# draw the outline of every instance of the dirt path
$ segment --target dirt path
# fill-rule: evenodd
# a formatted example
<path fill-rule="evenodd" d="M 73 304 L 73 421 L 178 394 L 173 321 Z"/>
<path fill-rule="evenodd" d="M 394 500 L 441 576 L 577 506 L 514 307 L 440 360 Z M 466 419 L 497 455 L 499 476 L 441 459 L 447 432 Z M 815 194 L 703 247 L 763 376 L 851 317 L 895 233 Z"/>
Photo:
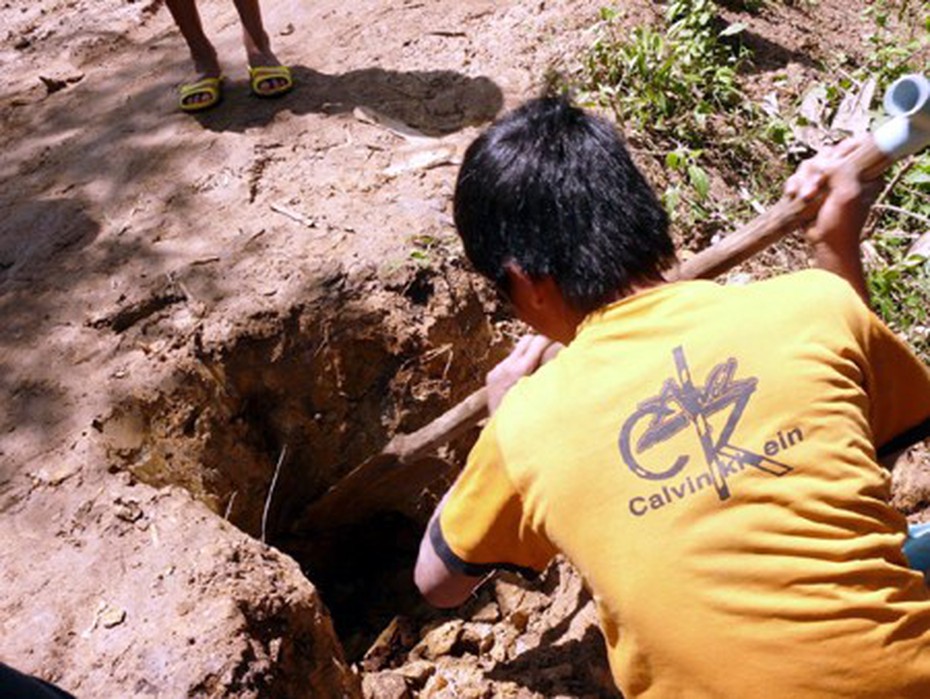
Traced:
<path fill-rule="evenodd" d="M 188 73 L 187 54 L 166 13 L 141 4 L 116 8 L 91 2 L 2 11 L 10 31 L 2 50 L 18 67 L 3 88 L 2 124 L 8 147 L 1 161 L 0 300 L 4 317 L 2 387 L 13 396 L 4 430 L 16 429 L 3 445 L 5 458 L 19 463 L 33 458 L 37 436 L 48 445 L 81 435 L 91 420 L 142 378 L 128 366 L 141 354 L 93 325 L 144 297 L 171 276 L 182 279 L 204 315 L 229 322 L 260 312 L 291 308 L 311 280 L 333 274 L 333 264 L 350 275 L 363 270 L 382 277 L 408 265 L 412 251 L 450 240 L 448 200 L 456 158 L 481 122 L 532 91 L 550 58 L 537 45 L 574 22 L 588 21 L 593 3 L 550 3 L 545 13 L 524 3 L 464 2 L 451 9 L 443 3 L 280 3 L 268 9 L 267 23 L 281 57 L 293 64 L 300 88 L 285 100 L 263 102 L 248 96 L 235 16 L 228 3 L 204 3 L 205 24 L 212 30 L 231 79 L 224 107 L 194 119 L 175 110 L 175 85 Z M 399 120 L 432 138 L 400 137 L 371 120 Z M 65 86 L 50 95 L 40 76 Z M 306 227 L 273 207 L 306 217 Z"/>
<path fill-rule="evenodd" d="M 399 430 L 412 430 L 477 386 L 500 346 L 500 331 L 484 319 L 490 302 L 463 269 L 448 210 L 456 163 L 483 122 L 538 91 L 548 68 L 574 62 L 602 3 L 588 0 L 316 1 L 268 3 L 265 21 L 279 57 L 293 66 L 299 88 L 285 99 L 264 102 L 249 96 L 237 20 L 230 2 L 201 2 L 205 25 L 215 40 L 228 77 L 224 105 L 196 118 L 177 112 L 175 87 L 189 72 L 187 52 L 161 3 L 48 0 L 0 7 L 0 60 L 9 66 L 0 85 L 0 182 L 0 581 L 0 659 L 55 681 L 81 696 L 353 696 L 362 682 L 347 666 L 372 647 L 362 667 L 368 696 L 476 696 L 612 695 L 588 603 L 573 572 L 559 567 L 533 589 L 502 578 L 458 618 L 426 616 L 409 594 L 409 552 L 436 493 L 407 493 L 380 519 L 329 539 L 300 528 L 300 509 Z M 760 81 L 784 70 L 811 71 L 810 57 L 849 43 L 862 28 L 840 1 L 823 1 L 821 20 L 834 34 L 813 34 L 805 11 L 787 9 L 748 21 L 766 52 Z M 298 559 L 333 611 L 339 641 L 315 588 L 291 559 L 257 542 L 261 536 Z M 649 2 L 627 4 L 632 16 L 654 13 Z M 401 611 L 429 622 L 422 638 Z M 445 454 L 453 461 L 466 442 Z"/>
<path fill-rule="evenodd" d="M 341 655 L 314 589 L 289 560 L 272 554 L 205 511 L 202 501 L 257 537 L 276 454 L 286 439 L 293 453 L 279 493 L 311 494 L 385 443 L 392 429 L 421 421 L 477 385 L 488 358 L 489 331 L 474 292 L 448 260 L 452 237 L 448 205 L 456 160 L 481 124 L 534 90 L 551 56 L 541 42 L 589 21 L 596 3 L 404 2 L 288 2 L 266 7 L 266 23 L 279 56 L 293 66 L 299 88 L 283 101 L 250 98 L 232 3 L 207 2 L 200 7 L 229 75 L 223 107 L 195 119 L 177 112 L 175 87 L 189 73 L 186 51 L 164 7 L 79 1 L 3 7 L 3 60 L 15 66 L 0 87 L 0 119 L 7 146 L 0 162 L 0 388 L 5 398 L 0 416 L 0 509 L 4 587 L 0 659 L 58 682 L 81 696 L 321 696 L 358 690 L 344 665 L 320 666 Z M 292 500 L 284 496 L 270 518 L 274 536 L 284 537 Z M 261 392 L 275 382 L 307 386 L 283 401 Z M 255 404 L 287 405 L 269 418 L 257 416 Z M 155 490 L 146 485 L 182 484 L 200 503 L 180 489 Z M 463 332 L 484 345 L 468 353 Z M 388 400 L 367 399 L 388 383 Z M 285 367 L 276 375 L 261 374 L 263 365 Z M 318 679 L 305 686 L 288 684 L 308 675 Z"/>

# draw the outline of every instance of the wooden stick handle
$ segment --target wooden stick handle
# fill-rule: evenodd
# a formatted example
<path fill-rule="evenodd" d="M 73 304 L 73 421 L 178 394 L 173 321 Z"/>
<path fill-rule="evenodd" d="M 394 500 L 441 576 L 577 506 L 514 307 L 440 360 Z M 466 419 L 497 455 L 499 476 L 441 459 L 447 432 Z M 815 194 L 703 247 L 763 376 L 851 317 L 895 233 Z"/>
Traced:
<path fill-rule="evenodd" d="M 401 463 L 415 460 L 432 452 L 438 447 L 456 438 L 475 426 L 488 415 L 487 388 L 481 388 L 419 430 L 408 435 L 398 434 L 388 444 L 381 454 L 394 456 Z"/>
<path fill-rule="evenodd" d="M 704 250 L 682 263 L 672 275 L 672 280 L 702 279 L 713 278 L 755 255 L 798 227 L 811 218 L 819 206 L 819 201 L 812 206 L 798 199 L 782 197 L 773 207 L 716 244 Z M 894 163 L 876 145 L 874 139 L 869 138 L 844 159 L 860 174 L 863 180 L 875 179 Z"/>

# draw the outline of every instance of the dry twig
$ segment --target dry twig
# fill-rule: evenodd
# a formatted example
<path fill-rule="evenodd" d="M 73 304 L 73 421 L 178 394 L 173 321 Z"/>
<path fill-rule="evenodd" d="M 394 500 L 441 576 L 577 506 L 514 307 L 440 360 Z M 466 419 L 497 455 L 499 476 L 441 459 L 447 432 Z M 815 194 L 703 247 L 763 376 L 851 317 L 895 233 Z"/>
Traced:
<path fill-rule="evenodd" d="M 224 519 L 228 521 L 232 510 L 233 504 L 238 493 L 238 491 L 234 491 L 230 497 L 225 512 Z"/>
<path fill-rule="evenodd" d="M 281 468 L 286 456 L 287 450 L 286 443 L 282 448 L 277 462 L 272 480 L 266 500 L 264 505 L 261 526 L 261 539 L 262 543 L 266 543 L 266 530 L 267 520 L 273 495 Z"/>
<path fill-rule="evenodd" d="M 880 209 L 884 201 L 890 193 L 897 185 L 907 172 L 912 168 L 916 161 L 915 157 L 911 156 L 902 166 L 896 174 L 888 183 L 876 199 L 872 207 L 872 213 L 869 223 L 864 228 L 862 235 L 863 238 L 869 238 L 872 236 L 878 217 L 873 213 Z"/>
<path fill-rule="evenodd" d="M 881 204 L 873 206 L 874 209 L 888 211 L 917 220 L 930 227 L 930 217 L 925 216 L 908 210 L 901 207 L 890 205 Z"/>
<path fill-rule="evenodd" d="M 304 215 L 294 211 L 280 204 L 271 203 L 270 206 L 271 210 L 310 228 L 316 227 L 316 222 L 312 219 Z"/>

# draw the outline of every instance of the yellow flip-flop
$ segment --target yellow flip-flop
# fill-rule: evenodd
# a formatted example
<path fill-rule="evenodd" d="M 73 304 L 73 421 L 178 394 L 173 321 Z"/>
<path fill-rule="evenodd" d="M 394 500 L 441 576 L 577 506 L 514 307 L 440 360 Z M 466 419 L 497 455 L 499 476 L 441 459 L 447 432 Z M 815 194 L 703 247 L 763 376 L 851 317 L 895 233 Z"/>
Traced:
<path fill-rule="evenodd" d="M 204 78 L 192 83 L 182 85 L 179 91 L 179 106 L 182 111 L 189 112 L 196 112 L 211 108 L 220 102 L 222 98 L 222 76 Z M 185 102 L 190 98 L 196 95 L 207 95 L 208 99 L 197 102 Z"/>
<path fill-rule="evenodd" d="M 269 66 L 249 67 L 250 84 L 253 94 L 260 97 L 275 97 L 280 96 L 292 90 L 294 86 L 294 81 L 289 66 L 277 65 L 279 66 Z M 273 80 L 282 80 L 283 84 L 273 87 L 263 87 L 263 84 Z"/>

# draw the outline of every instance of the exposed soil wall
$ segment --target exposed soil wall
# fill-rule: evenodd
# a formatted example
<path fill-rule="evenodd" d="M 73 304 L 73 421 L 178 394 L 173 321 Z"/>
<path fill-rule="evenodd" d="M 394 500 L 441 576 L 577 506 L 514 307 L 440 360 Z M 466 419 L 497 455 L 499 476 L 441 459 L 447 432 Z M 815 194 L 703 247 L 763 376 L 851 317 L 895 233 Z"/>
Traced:
<path fill-rule="evenodd" d="M 70 483 L 69 491 L 81 494 L 63 504 L 63 484 L 39 484 L 3 513 L 8 523 L 1 535 L 2 585 L 6 591 L 0 623 L 0 654 L 8 663 L 56 682 L 78 697 L 128 696 L 183 697 L 293 697 L 360 696 L 359 681 L 346 663 L 327 612 L 317 592 L 292 560 L 243 534 L 177 488 L 155 490 L 125 477 Z M 31 552 L 24 562 L 23 549 Z"/>
<path fill-rule="evenodd" d="M 366 508 L 352 513 L 335 527 L 307 526 L 301 514 L 352 469 L 381 451 L 393 435 L 421 426 L 481 381 L 492 359 L 491 327 L 477 290 L 463 270 L 452 265 L 399 271 L 386 289 L 340 275 L 326 280 L 324 293 L 280 314 L 256 317 L 243 324 L 234 336 L 206 345 L 200 336 L 191 339 L 188 356 L 178 364 L 167 384 L 140 396 L 129 397 L 96 423 L 114 470 L 125 470 L 149 486 L 181 486 L 238 528 L 295 556 L 311 580 L 323 586 L 323 594 L 345 639 L 353 638 L 352 653 L 362 652 L 391 617 L 420 603 L 412 586 L 412 565 L 422 528 L 463 456 L 454 444 L 445 450 L 448 467 L 436 459 L 435 475 L 423 490 L 391 489 L 367 494 Z M 383 598 L 392 599 L 394 608 L 370 612 Z M 125 334 L 143 331 L 111 324 L 111 330 Z M 148 332 L 168 318 L 149 318 Z"/>

